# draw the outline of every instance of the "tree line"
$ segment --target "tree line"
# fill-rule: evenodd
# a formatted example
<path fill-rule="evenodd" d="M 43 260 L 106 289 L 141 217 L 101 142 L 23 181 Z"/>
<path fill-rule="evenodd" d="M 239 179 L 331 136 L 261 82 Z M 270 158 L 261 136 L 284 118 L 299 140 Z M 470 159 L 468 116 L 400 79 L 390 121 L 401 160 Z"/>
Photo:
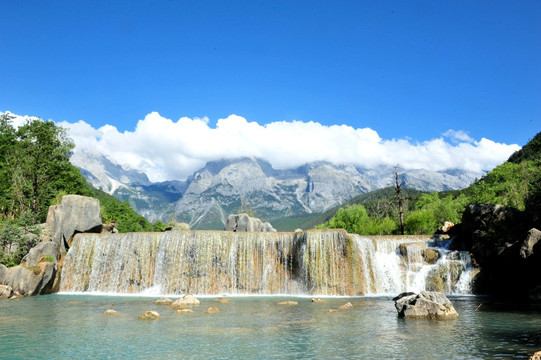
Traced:
<path fill-rule="evenodd" d="M 115 222 L 119 232 L 144 231 L 162 231 L 166 226 L 160 222 L 152 224 L 135 212 L 127 201 L 123 202 L 89 185 L 78 168 L 72 165 L 69 160 L 75 144 L 67 135 L 66 129 L 55 125 L 52 121 L 37 119 L 28 120 L 25 124 L 17 128 L 13 124 L 13 117 L 9 114 L 2 114 L 0 118 L 0 264 L 16 265 L 39 238 L 40 227 L 35 225 L 45 222 L 49 206 L 58 204 L 64 194 L 75 194 L 99 198 L 103 223 Z"/>
<path fill-rule="evenodd" d="M 477 203 L 487 203 L 498 204 L 522 210 L 535 206 L 541 202 L 541 133 L 538 133 L 531 141 L 520 150 L 512 155 L 508 161 L 498 166 L 482 178 L 463 190 L 420 194 L 413 192 L 411 199 L 407 194 L 399 191 L 403 182 L 399 180 L 399 175 L 395 169 L 395 180 L 394 191 L 384 197 L 369 200 L 362 204 L 351 204 L 339 209 L 333 217 L 316 227 L 321 229 L 330 228 L 342 228 L 351 233 L 366 235 L 419 234 L 433 234 L 447 221 L 457 223 L 461 221 L 462 215 L 468 204 Z"/>

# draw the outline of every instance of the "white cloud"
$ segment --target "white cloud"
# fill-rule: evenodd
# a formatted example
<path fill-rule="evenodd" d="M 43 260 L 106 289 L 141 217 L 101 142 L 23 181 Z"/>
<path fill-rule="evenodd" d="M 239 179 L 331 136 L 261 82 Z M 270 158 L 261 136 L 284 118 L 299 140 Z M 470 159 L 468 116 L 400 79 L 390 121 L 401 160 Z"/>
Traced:
<path fill-rule="evenodd" d="M 469 136 L 465 131 L 459 130 L 457 131 L 452 129 L 448 129 L 443 135 L 445 137 L 449 138 L 452 142 L 456 143 L 463 142 L 473 143 L 474 139 Z"/>
<path fill-rule="evenodd" d="M 34 120 L 39 118 L 34 116 L 22 115 L 24 116 L 14 114 L 9 111 L 5 111 L 7 112 L 0 112 L 0 115 L 4 115 L 4 114 L 8 115 L 11 119 L 12 125 L 16 128 L 17 128 L 23 125 L 28 121 Z"/>
<path fill-rule="evenodd" d="M 266 125 L 250 122 L 241 116 L 233 115 L 217 121 L 216 127 L 210 127 L 208 119 L 190 118 L 184 117 L 174 122 L 153 112 L 138 122 L 134 131 L 119 132 L 112 124 L 96 129 L 82 120 L 76 123 L 61 122 L 57 124 L 69 128 L 69 133 L 79 149 L 104 154 L 114 161 L 145 172 L 152 181 L 184 179 L 203 166 L 207 161 L 245 156 L 262 157 L 278 169 L 293 168 L 313 161 L 324 160 L 340 163 L 352 163 L 365 167 L 400 164 L 404 169 L 423 168 L 436 171 L 455 168 L 473 170 L 490 170 L 507 159 L 520 146 L 497 143 L 487 139 L 476 141 L 462 131 L 449 130 L 439 138 L 419 143 L 404 139 L 384 140 L 371 128 L 356 128 L 346 125 L 336 125 L 328 126 L 313 122 L 291 121 L 274 122 Z"/>

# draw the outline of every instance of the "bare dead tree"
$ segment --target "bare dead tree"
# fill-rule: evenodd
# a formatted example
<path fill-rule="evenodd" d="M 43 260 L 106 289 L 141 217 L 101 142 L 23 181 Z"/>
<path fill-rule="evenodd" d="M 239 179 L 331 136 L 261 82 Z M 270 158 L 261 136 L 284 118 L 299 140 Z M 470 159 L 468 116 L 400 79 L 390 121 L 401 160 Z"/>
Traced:
<path fill-rule="evenodd" d="M 402 189 L 406 184 L 401 176 L 398 172 L 398 164 L 394 168 L 394 189 L 397 197 L 398 207 L 398 216 L 400 231 L 403 236 L 404 234 L 404 198 L 402 193 Z"/>

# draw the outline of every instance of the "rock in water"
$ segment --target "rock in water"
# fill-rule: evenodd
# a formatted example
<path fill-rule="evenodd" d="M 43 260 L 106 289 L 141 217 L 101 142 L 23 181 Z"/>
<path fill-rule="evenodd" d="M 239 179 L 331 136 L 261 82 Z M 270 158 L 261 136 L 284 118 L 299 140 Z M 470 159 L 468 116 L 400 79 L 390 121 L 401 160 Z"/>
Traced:
<path fill-rule="evenodd" d="M 283 302 L 278 302 L 278 305 L 283 306 L 293 306 L 298 305 L 298 302 L 296 301 L 281 301 Z"/>
<path fill-rule="evenodd" d="M 112 309 L 110 309 L 106 310 L 103 314 L 103 315 L 112 316 L 117 316 L 121 314 L 121 313 Z"/>
<path fill-rule="evenodd" d="M 215 306 L 213 306 L 209 307 L 205 312 L 204 310 L 204 314 L 215 314 L 220 312 L 219 308 Z"/>
<path fill-rule="evenodd" d="M 541 360 L 541 351 L 539 351 L 535 353 L 528 359 L 531 360 Z"/>
<path fill-rule="evenodd" d="M 171 304 L 171 307 L 176 309 L 181 308 L 183 308 L 194 305 L 200 305 L 200 301 L 192 295 L 188 294 L 183 297 L 179 299 L 178 299 Z"/>
<path fill-rule="evenodd" d="M 345 310 L 352 309 L 353 307 L 353 305 L 349 302 L 347 302 L 347 303 L 340 306 L 339 307 L 340 310 Z"/>
<path fill-rule="evenodd" d="M 447 319 L 453 319 L 458 317 L 458 314 L 450 301 L 443 293 L 427 291 L 423 291 L 418 294 L 410 293 L 403 293 L 393 299 L 399 316 L 404 318 Z"/>
<path fill-rule="evenodd" d="M 167 298 L 160 298 L 154 303 L 157 305 L 164 305 L 168 306 L 172 304 L 174 302 L 171 299 Z"/>
<path fill-rule="evenodd" d="M 193 313 L 195 312 L 191 309 L 177 309 L 176 312 L 177 313 L 187 314 L 189 313 Z"/>
<path fill-rule="evenodd" d="M 160 318 L 160 314 L 158 312 L 154 311 L 145 311 L 138 316 L 138 319 L 145 320 L 155 320 Z"/>

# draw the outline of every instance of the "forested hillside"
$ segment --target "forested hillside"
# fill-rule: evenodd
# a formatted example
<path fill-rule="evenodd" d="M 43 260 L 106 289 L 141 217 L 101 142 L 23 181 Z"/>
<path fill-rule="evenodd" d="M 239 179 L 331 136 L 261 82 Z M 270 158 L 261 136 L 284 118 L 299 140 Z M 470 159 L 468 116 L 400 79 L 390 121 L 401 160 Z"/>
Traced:
<path fill-rule="evenodd" d="M 372 199 L 367 198 L 368 194 L 364 195 L 364 199 L 353 199 L 341 207 L 328 213 L 329 217 L 324 220 L 317 228 L 344 228 L 350 232 L 369 235 L 374 234 L 401 234 L 400 221 L 400 209 L 403 213 L 403 228 L 405 234 L 430 234 L 436 232 L 444 221 L 459 222 L 467 205 L 473 203 L 486 203 L 499 204 L 520 210 L 539 203 L 541 199 L 541 133 L 539 133 L 520 150 L 513 154 L 508 161 L 498 166 L 481 179 L 463 190 L 437 193 L 423 194 L 412 192 L 407 189 L 407 184 L 398 181 L 394 188 L 385 189 L 386 193 L 380 192 Z M 397 194 L 400 188 L 401 194 Z"/>
<path fill-rule="evenodd" d="M 76 194 L 94 197 L 100 199 L 102 218 L 102 222 L 116 222 L 119 232 L 163 230 L 163 223 L 151 224 L 143 217 L 135 212 L 130 205 L 91 187 L 78 169 L 70 163 L 69 158 L 74 145 L 71 139 L 67 137 L 65 129 L 57 126 L 52 122 L 35 119 L 18 128 L 13 127 L 9 114 L 0 115 L 0 263 L 11 265 L 17 264 L 39 236 L 40 228 L 36 224 L 44 223 L 50 205 L 57 204 L 64 194 Z"/>

